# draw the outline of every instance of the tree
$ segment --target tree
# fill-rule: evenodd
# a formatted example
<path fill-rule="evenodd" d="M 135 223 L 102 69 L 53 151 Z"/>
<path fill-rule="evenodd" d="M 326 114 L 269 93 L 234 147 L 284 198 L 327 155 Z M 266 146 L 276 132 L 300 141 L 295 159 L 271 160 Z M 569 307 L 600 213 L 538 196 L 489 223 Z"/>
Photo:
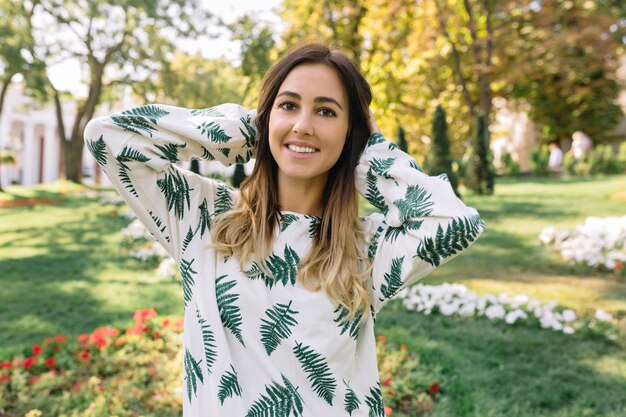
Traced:
<path fill-rule="evenodd" d="M 3 165 L 13 165 L 17 163 L 17 156 L 14 151 L 0 150 L 0 167 Z M 2 182 L 0 177 L 0 192 L 3 192 L 4 190 L 2 187 Z"/>
<path fill-rule="evenodd" d="M 408 145 L 406 139 L 404 130 L 400 125 L 397 130 L 397 135 L 396 144 L 398 145 L 399 149 L 403 151 L 408 153 Z"/>
<path fill-rule="evenodd" d="M 149 2 L 137 0 L 124 0 L 112 3 L 99 0 L 40 0 L 30 21 L 38 59 L 47 67 L 67 59 L 77 59 L 85 69 L 87 93 L 85 98 L 71 97 L 77 104 L 69 136 L 66 132 L 62 115 L 62 104 L 64 97 L 69 95 L 60 91 L 49 81 L 46 93 L 52 96 L 56 109 L 58 129 L 65 161 L 64 173 L 68 180 L 80 181 L 84 141 L 82 135 L 85 125 L 92 118 L 104 92 L 114 84 L 131 83 L 147 79 L 158 70 L 163 62 L 168 60 L 176 48 L 174 38 L 186 38 L 202 36 L 211 20 L 209 14 L 203 10 L 198 0 L 157 0 Z"/>
<path fill-rule="evenodd" d="M 445 113 L 441 105 L 438 105 L 433 119 L 432 132 L 432 141 L 429 156 L 428 167 L 430 175 L 437 175 L 446 174 L 456 195 L 459 195 L 456 175 L 452 168 L 452 159 L 447 132 L 447 125 Z"/>
<path fill-rule="evenodd" d="M 597 2 L 544 0 L 536 7 L 530 9 L 525 17 L 509 27 L 510 34 L 509 39 L 513 39 L 502 58 L 510 70 L 506 75 L 508 89 L 505 93 L 528 102 L 531 106 L 531 117 L 544 127 L 545 136 L 549 139 L 570 137 L 573 132 L 581 130 L 591 135 L 595 141 L 603 141 L 609 138 L 612 130 L 623 116 L 621 109 L 616 103 L 620 88 L 616 75 L 619 58 L 624 46 L 622 40 L 613 35 L 624 31 L 624 15 L 626 8 L 609 7 L 611 1 Z"/>
<path fill-rule="evenodd" d="M 465 185 L 478 194 L 493 194 L 494 190 L 494 174 L 491 168 L 489 158 L 485 137 L 487 128 L 486 117 L 482 114 L 477 116 L 475 127 L 475 132 L 465 179 Z"/>
<path fill-rule="evenodd" d="M 235 169 L 232 178 L 232 185 L 237 188 L 239 188 L 241 184 L 247 177 L 244 169 L 244 165 L 239 163 L 235 165 Z"/>

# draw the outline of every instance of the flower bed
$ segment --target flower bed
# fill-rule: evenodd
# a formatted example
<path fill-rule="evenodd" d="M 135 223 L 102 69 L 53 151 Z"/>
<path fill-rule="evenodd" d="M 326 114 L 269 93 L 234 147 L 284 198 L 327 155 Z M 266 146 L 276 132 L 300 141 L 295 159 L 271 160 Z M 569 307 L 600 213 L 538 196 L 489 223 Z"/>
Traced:
<path fill-rule="evenodd" d="M 65 415 L 69 417 L 130 416 L 157 416 L 162 417 L 179 416 L 182 408 L 182 319 L 160 318 L 153 308 L 135 311 L 133 325 L 124 331 L 110 327 L 100 327 L 71 340 L 65 334 L 44 339 L 42 343 L 33 345 L 25 354 L 0 362 L 0 415 L 10 417 L 25 416 L 32 417 Z M 410 353 L 406 345 L 395 346 L 388 342 L 385 336 L 378 336 L 377 350 L 381 384 L 386 414 L 433 410 L 440 388 L 436 378 L 420 367 L 417 358 Z"/>
<path fill-rule="evenodd" d="M 180 358 L 182 321 L 169 318 L 159 318 L 153 309 L 136 311 L 134 324 L 124 332 L 110 327 L 99 327 L 89 334 L 83 334 L 72 340 L 63 335 L 44 339 L 42 343 L 35 345 L 25 354 L 0 362 L 0 408 L 6 416 L 24 416 L 27 412 L 31 416 L 54 416 L 63 415 L 75 417 L 156 415 L 166 417 L 179 416 L 182 405 L 181 368 Z"/>
<path fill-rule="evenodd" d="M 565 260 L 573 264 L 582 265 L 596 269 L 626 274 L 626 216 L 621 217 L 610 217 L 604 218 L 588 217 L 583 225 L 571 230 L 557 230 L 551 226 L 544 229 L 539 236 L 539 240 L 545 245 L 551 246 L 554 250 L 558 251 Z"/>
<path fill-rule="evenodd" d="M 434 286 L 419 284 L 415 285 L 400 292 L 397 296 L 408 310 L 424 314 L 436 313 L 448 316 L 471 317 L 469 316 L 485 317 L 493 321 L 502 321 L 511 325 L 522 322 L 530 323 L 541 328 L 571 334 L 577 331 L 600 335 L 611 340 L 617 339 L 619 331 L 611 315 L 601 310 L 597 310 L 594 317 L 580 317 L 572 310 L 557 306 L 554 302 L 544 304 L 525 295 L 510 296 L 507 294 L 479 296 L 463 285 L 445 283 Z"/>

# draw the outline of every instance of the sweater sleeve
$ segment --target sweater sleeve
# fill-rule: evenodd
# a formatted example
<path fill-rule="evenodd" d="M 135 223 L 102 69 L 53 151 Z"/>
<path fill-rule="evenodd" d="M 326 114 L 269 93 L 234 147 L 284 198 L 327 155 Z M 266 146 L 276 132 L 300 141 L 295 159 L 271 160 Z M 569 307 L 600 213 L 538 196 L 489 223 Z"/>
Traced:
<path fill-rule="evenodd" d="M 368 254 L 373 263 L 372 278 L 372 304 L 375 312 L 400 291 L 420 279 L 470 246 L 484 230 L 484 224 L 476 210 L 465 205 L 454 193 L 446 175 L 431 177 L 423 172 L 413 158 L 377 132 L 370 137 L 356 169 L 356 186 L 359 191 L 380 213 L 371 215 L 368 224 L 370 240 Z"/>
<path fill-rule="evenodd" d="M 231 208 L 234 195 L 233 191 L 221 183 L 180 168 L 174 163 L 193 159 L 216 160 L 226 165 L 248 162 L 255 154 L 257 139 L 253 121 L 256 111 L 249 112 L 234 104 L 225 104 L 207 109 L 195 110 L 163 105 L 147 105 L 91 120 L 86 127 L 84 137 L 87 147 L 112 183 L 140 220 L 172 257 L 178 262 L 192 240 L 206 238 L 214 216 Z"/>

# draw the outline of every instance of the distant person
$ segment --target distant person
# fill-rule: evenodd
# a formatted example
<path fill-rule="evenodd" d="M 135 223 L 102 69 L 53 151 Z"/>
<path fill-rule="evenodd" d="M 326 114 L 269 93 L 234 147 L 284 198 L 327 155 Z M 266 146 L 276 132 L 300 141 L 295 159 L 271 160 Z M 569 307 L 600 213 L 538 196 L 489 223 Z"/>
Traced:
<path fill-rule="evenodd" d="M 572 143 L 571 148 L 569 152 L 574 158 L 577 161 L 582 159 L 589 154 L 593 146 L 592 140 L 588 135 L 581 131 L 576 131 L 572 136 Z"/>
<path fill-rule="evenodd" d="M 563 157 L 564 155 L 557 141 L 554 141 L 549 144 L 549 157 L 548 166 L 551 171 L 557 173 L 561 171 L 563 162 Z"/>
<path fill-rule="evenodd" d="M 384 414 L 376 357 L 374 318 L 383 305 L 400 292 L 467 248 L 484 229 L 479 214 L 456 197 L 448 181 L 422 173 L 414 159 L 384 138 L 369 108 L 372 96 L 369 84 L 346 54 L 315 43 L 293 50 L 273 65 L 263 80 L 256 112 L 231 103 L 200 110 L 151 104 L 89 122 L 84 136 L 112 182 L 140 219 L 180 265 L 184 300 L 184 394 L 183 413 L 184 417 L 299 416 L 380 416 Z M 173 165 L 195 157 L 230 164 L 256 157 L 254 171 L 238 190 Z M 382 212 L 364 217 L 359 216 L 357 191 Z"/>

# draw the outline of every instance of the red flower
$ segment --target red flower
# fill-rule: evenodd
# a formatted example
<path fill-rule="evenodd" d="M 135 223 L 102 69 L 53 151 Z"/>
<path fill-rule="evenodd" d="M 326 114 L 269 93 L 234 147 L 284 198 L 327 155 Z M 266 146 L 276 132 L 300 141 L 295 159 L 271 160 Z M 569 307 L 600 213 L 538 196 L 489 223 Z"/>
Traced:
<path fill-rule="evenodd" d="M 393 413 L 393 409 L 391 407 L 385 406 L 384 407 L 384 411 L 385 415 L 392 415 Z"/>
<path fill-rule="evenodd" d="M 80 358 L 85 361 L 89 360 L 90 356 L 89 352 L 85 351 L 81 353 Z"/>
<path fill-rule="evenodd" d="M 35 358 L 31 357 L 29 357 L 25 359 L 22 365 L 23 365 L 24 369 L 29 369 L 34 364 L 35 360 Z"/>
<path fill-rule="evenodd" d="M 99 336 L 95 338 L 95 343 L 98 349 L 103 349 L 107 344 L 107 340 L 104 338 Z"/>
<path fill-rule="evenodd" d="M 148 331 L 148 327 L 144 324 L 137 322 L 134 326 L 126 330 L 126 334 L 133 335 L 142 335 L 140 334 L 145 333 Z"/>
<path fill-rule="evenodd" d="M 408 351 L 408 346 L 405 344 L 401 344 L 400 346 L 400 350 L 403 351 Z"/>
<path fill-rule="evenodd" d="M 46 359 L 44 363 L 45 365 L 46 366 L 50 368 L 54 366 L 56 363 L 56 359 L 53 357 L 49 357 L 51 358 Z"/>
<path fill-rule="evenodd" d="M 392 390 L 387 390 L 386 392 L 389 396 L 394 397 L 396 394 L 396 392 Z"/>
<path fill-rule="evenodd" d="M 50 369 L 49 373 L 53 375 L 59 375 L 59 371 L 56 369 Z"/>
<path fill-rule="evenodd" d="M 0 375 L 0 383 L 2 383 L 6 381 L 8 381 L 12 378 L 11 377 L 10 375 Z"/>
<path fill-rule="evenodd" d="M 107 327 L 100 327 L 95 329 L 92 333 L 91 339 L 92 338 L 102 338 L 113 337 L 118 336 L 120 332 L 117 328 Z"/>
<path fill-rule="evenodd" d="M 152 308 L 148 308 L 146 309 L 138 310 L 134 313 L 133 318 L 136 322 L 144 322 L 148 321 L 152 318 L 157 316 L 157 312 Z"/>
<path fill-rule="evenodd" d="M 161 336 L 159 331 L 155 330 L 152 334 L 153 338 L 157 339 Z"/>
<path fill-rule="evenodd" d="M 82 343 L 86 342 L 89 338 L 90 337 L 86 334 L 82 334 L 77 337 L 77 341 L 81 342 Z"/>
<path fill-rule="evenodd" d="M 616 270 L 620 270 L 624 268 L 624 263 L 620 261 L 619 261 L 615 263 L 614 269 Z"/>
<path fill-rule="evenodd" d="M 40 354 L 42 350 L 42 346 L 38 344 L 36 344 L 32 346 L 32 354 L 36 356 Z"/>
<path fill-rule="evenodd" d="M 39 376 L 33 376 L 33 377 L 29 379 L 29 384 L 33 384 L 39 381 L 41 377 Z"/>
<path fill-rule="evenodd" d="M 0 368 L 5 369 L 11 369 L 12 365 L 12 362 L 10 361 L 3 361 L 5 362 L 0 362 Z"/>
<path fill-rule="evenodd" d="M 432 395 L 434 395 L 438 393 L 440 389 L 440 387 L 439 383 L 435 382 L 428 387 L 427 391 Z"/>
<path fill-rule="evenodd" d="M 56 337 L 55 335 L 55 340 L 60 343 L 63 343 L 67 341 L 68 339 L 68 337 L 64 335 L 57 335 Z"/>
<path fill-rule="evenodd" d="M 382 384 L 384 387 L 388 387 L 390 386 L 393 379 L 390 375 L 389 377 L 384 380 Z"/>
<path fill-rule="evenodd" d="M 48 337 L 43 339 L 44 344 L 48 344 L 54 342 L 54 338 Z"/>
<path fill-rule="evenodd" d="M 387 338 L 385 337 L 387 336 L 381 335 L 378 336 L 378 341 L 382 343 L 386 342 Z"/>
<path fill-rule="evenodd" d="M 77 382 L 74 383 L 72 387 L 72 390 L 75 392 L 79 391 L 81 387 L 81 383 L 77 381 Z"/>
<path fill-rule="evenodd" d="M 168 319 L 164 319 L 162 322 L 162 326 L 164 327 L 168 327 L 170 324 L 170 320 Z"/>

